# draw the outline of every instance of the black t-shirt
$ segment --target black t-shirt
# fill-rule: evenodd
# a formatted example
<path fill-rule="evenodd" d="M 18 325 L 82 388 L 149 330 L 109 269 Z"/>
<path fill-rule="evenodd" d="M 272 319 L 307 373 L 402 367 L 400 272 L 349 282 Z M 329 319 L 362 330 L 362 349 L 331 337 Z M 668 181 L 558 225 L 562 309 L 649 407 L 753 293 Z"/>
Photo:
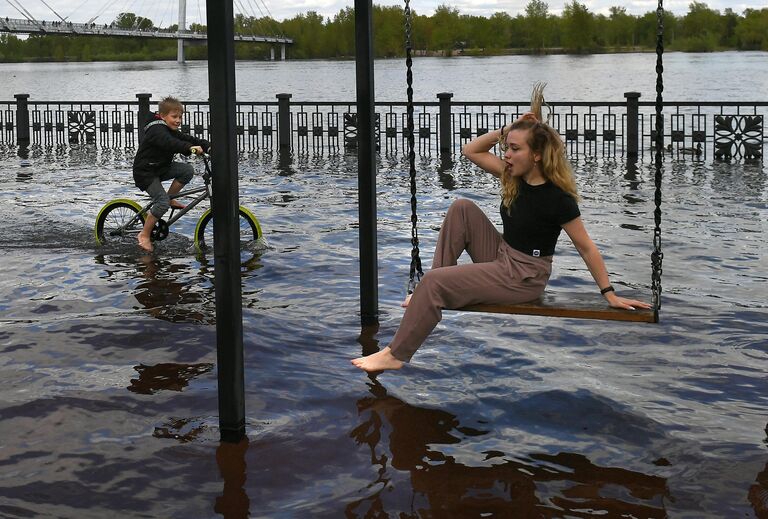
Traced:
<path fill-rule="evenodd" d="M 534 186 L 529 185 L 522 180 L 517 198 L 513 203 L 509 212 L 502 202 L 500 210 L 503 224 L 503 236 L 506 242 L 515 249 L 532 256 L 550 256 L 554 254 L 556 243 L 563 225 L 581 215 L 576 200 L 569 194 L 550 182 Z"/>

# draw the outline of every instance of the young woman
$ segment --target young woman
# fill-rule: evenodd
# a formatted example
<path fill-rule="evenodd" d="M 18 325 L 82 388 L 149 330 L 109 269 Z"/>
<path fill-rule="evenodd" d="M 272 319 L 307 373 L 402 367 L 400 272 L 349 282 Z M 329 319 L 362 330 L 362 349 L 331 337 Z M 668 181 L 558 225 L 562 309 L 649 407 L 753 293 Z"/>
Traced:
<path fill-rule="evenodd" d="M 651 308 L 647 303 L 618 296 L 610 283 L 602 256 L 588 234 L 580 217 L 575 180 L 558 133 L 541 120 L 542 86 L 536 85 L 530 111 L 509 125 L 476 138 L 463 147 L 462 152 L 470 161 L 500 179 L 503 234 L 499 232 L 482 211 L 472 201 L 457 199 L 449 208 L 440 231 L 431 270 L 425 274 L 410 299 L 405 301 L 406 310 L 398 330 L 389 346 L 374 354 L 350 361 L 359 368 L 371 372 L 401 368 L 409 360 L 441 319 L 443 308 L 453 309 L 472 304 L 515 304 L 534 300 L 542 295 L 550 275 L 552 259 L 561 229 L 565 230 L 586 264 L 598 287 L 610 306 L 624 309 Z M 474 263 L 457 265 L 457 260 L 465 249 Z M 490 150 L 499 142 L 504 152 L 503 160 Z"/>

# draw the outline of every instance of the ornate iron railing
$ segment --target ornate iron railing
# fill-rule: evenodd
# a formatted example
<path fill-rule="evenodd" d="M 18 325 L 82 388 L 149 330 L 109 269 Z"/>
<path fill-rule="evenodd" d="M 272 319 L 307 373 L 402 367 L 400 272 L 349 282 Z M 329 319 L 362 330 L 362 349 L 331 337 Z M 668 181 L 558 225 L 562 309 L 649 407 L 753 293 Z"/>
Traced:
<path fill-rule="evenodd" d="M 135 148 L 143 132 L 139 123 L 156 107 L 149 94 L 137 94 L 137 101 L 34 101 L 25 94 L 17 94 L 14 101 L 0 102 L 0 143 L 15 145 L 89 145 L 117 148 Z M 236 130 L 239 150 L 313 150 L 317 152 L 355 149 L 357 144 L 357 120 L 355 102 L 291 102 L 291 94 L 278 94 L 275 102 L 238 102 Z M 768 115 L 768 102 L 665 102 L 664 107 L 664 150 L 674 155 L 688 155 L 699 159 L 762 160 L 765 148 L 765 120 Z M 550 102 L 544 111 L 549 123 L 560 133 L 571 156 L 638 157 L 649 155 L 655 141 L 655 115 L 653 102 L 640 102 L 638 93 L 626 93 L 624 101 L 604 102 Z M 442 93 L 435 102 L 416 102 L 414 112 L 416 149 L 420 154 L 455 153 L 472 138 L 510 122 L 529 109 L 527 102 L 454 102 L 450 93 Z M 405 148 L 406 104 L 402 102 L 376 102 L 376 119 L 378 143 L 382 152 L 400 152 Z M 204 138 L 208 137 L 210 117 L 208 102 L 185 102 L 186 115 L 182 130 Z"/>

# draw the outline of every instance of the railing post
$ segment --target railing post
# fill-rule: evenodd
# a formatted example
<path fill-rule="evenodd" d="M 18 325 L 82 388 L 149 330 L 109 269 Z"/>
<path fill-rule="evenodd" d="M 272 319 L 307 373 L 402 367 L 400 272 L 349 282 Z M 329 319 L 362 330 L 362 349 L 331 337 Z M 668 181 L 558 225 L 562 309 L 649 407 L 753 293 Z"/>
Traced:
<path fill-rule="evenodd" d="M 291 148 L 291 118 L 289 102 L 293 94 L 283 93 L 276 94 L 278 101 L 278 143 L 279 149 L 284 150 Z"/>
<path fill-rule="evenodd" d="M 439 100 L 439 148 L 441 153 L 444 153 L 452 151 L 452 145 L 451 112 L 451 99 L 454 95 L 451 93 L 444 92 L 436 94 Z"/>
<path fill-rule="evenodd" d="M 137 117 L 138 137 L 139 143 L 143 139 L 144 133 L 144 127 L 150 115 L 150 99 L 152 95 L 151 93 L 140 93 L 136 95 L 138 102 L 138 112 Z"/>
<path fill-rule="evenodd" d="M 14 96 L 16 100 L 16 128 L 17 146 L 28 146 L 30 143 L 30 124 L 28 100 L 30 94 L 15 94 Z"/>
<path fill-rule="evenodd" d="M 624 95 L 626 99 L 626 112 L 627 116 L 626 138 L 625 151 L 627 158 L 637 159 L 639 152 L 639 99 L 641 95 L 639 92 L 626 92 Z"/>

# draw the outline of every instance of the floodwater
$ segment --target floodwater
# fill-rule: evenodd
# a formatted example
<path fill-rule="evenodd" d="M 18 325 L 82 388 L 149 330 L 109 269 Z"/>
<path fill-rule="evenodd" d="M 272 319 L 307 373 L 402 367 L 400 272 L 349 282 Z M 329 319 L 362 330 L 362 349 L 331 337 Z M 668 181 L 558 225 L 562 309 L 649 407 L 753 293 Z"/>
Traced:
<path fill-rule="evenodd" d="M 349 359 L 387 345 L 399 322 L 410 257 L 408 169 L 402 157 L 382 156 L 378 181 L 380 326 L 362 330 L 359 323 L 356 156 L 341 153 L 280 158 L 266 153 L 240 156 L 240 197 L 261 221 L 267 247 L 246 247 L 242 254 L 247 440 L 237 446 L 218 442 L 213 258 L 192 252 L 192 217 L 148 256 L 131 244 L 99 248 L 93 240 L 93 221 L 101 204 L 113 197 L 137 197 L 130 181 L 131 152 L 74 148 L 32 149 L 27 164 L 12 149 L 0 148 L 2 197 L 0 239 L 0 518 L 125 518 L 604 517 L 768 517 L 768 450 L 766 444 L 768 325 L 766 240 L 768 236 L 768 173 L 762 165 L 711 164 L 688 159 L 665 162 L 663 234 L 664 257 L 662 322 L 654 325 L 450 312 L 405 369 L 372 379 L 350 366 Z M 622 163 L 598 160 L 577 162 L 584 220 L 606 257 L 614 286 L 649 297 L 654 171 L 648 163 L 629 171 Z M 424 264 L 429 265 L 440 221 L 452 199 L 471 197 L 498 221 L 497 187 L 491 179 L 461 160 L 447 164 L 426 156 L 418 162 L 420 233 Z M 597 289 L 567 237 L 562 237 L 555 262 L 551 289 L 593 292 Z"/>

